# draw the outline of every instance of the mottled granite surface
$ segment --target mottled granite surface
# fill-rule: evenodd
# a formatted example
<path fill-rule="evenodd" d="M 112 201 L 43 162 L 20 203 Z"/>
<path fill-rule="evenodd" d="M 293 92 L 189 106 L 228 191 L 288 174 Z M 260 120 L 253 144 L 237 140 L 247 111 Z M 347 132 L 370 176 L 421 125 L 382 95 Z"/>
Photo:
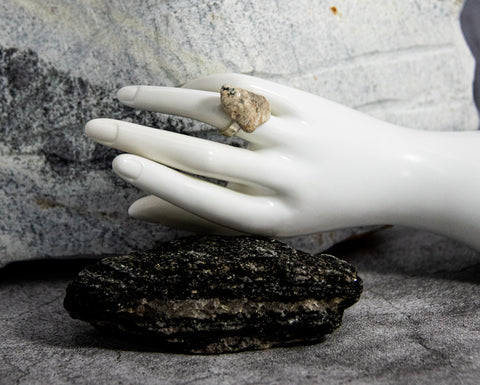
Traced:
<path fill-rule="evenodd" d="M 268 350 L 215 356 L 193 356 L 154 351 L 137 344 L 103 336 L 88 324 L 71 319 L 62 306 L 66 284 L 84 264 L 70 261 L 23 263 L 4 269 L 0 278 L 0 301 L 2 308 L 0 319 L 0 382 L 6 384 L 30 385 L 57 384 L 127 384 L 132 385 L 171 384 L 255 384 L 309 385 L 318 384 L 477 384 L 480 376 L 480 262 L 479 253 L 439 236 L 401 228 L 392 228 L 328 251 L 356 265 L 364 283 L 364 292 L 358 303 L 345 311 L 342 326 L 322 343 L 304 347 L 277 348 Z"/>
<path fill-rule="evenodd" d="M 0 2 L 0 204 L 0 266 L 14 260 L 125 252 L 153 247 L 157 242 L 179 237 L 174 230 L 129 219 L 126 212 L 129 204 L 143 194 L 114 176 L 110 169 L 110 163 L 116 152 L 95 144 L 83 134 L 85 121 L 95 117 L 119 118 L 169 130 L 222 140 L 210 127 L 183 119 L 130 110 L 119 105 L 114 98 L 116 88 L 129 84 L 179 85 L 189 79 L 217 72 L 232 71 L 251 74 L 300 88 L 326 97 L 386 120 L 420 129 L 457 130 L 476 129 L 478 120 L 471 96 L 473 61 L 461 35 L 458 18 L 463 1 L 372 0 L 357 2 L 334 1 L 298 2 L 221 0 L 217 1 L 129 1 L 95 2 L 84 0 L 9 0 Z M 316 252 L 358 231 L 349 230 L 306 237 L 290 241 L 297 247 Z"/>

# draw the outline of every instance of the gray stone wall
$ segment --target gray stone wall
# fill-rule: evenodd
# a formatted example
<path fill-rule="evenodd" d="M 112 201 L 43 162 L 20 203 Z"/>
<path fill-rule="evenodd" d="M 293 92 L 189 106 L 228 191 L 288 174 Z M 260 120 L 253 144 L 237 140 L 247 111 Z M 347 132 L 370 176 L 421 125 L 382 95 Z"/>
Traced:
<path fill-rule="evenodd" d="M 94 2 L 83 0 L 9 0 L 0 2 L 0 234 L 0 265 L 21 259 L 114 253 L 153 247 L 158 242 L 180 236 L 175 230 L 129 219 L 126 212 L 130 203 L 144 194 L 114 176 L 109 166 L 117 151 L 101 147 L 84 136 L 84 122 L 97 117 L 117 118 L 183 133 L 220 140 L 208 126 L 184 119 L 128 109 L 115 102 L 115 90 L 124 85 L 137 84 L 177 86 L 190 79 L 218 72 L 237 72 L 251 74 L 300 88 L 347 105 L 385 120 L 419 129 L 442 130 L 468 130 L 477 128 L 477 113 L 472 101 L 473 60 L 462 36 L 458 20 L 463 1 L 432 0 L 428 1 L 367 0 L 360 2 L 330 1 L 196 1 L 190 0 L 133 2 L 125 0 Z M 358 231 L 349 230 L 299 238 L 294 241 L 299 247 L 317 251 Z"/>

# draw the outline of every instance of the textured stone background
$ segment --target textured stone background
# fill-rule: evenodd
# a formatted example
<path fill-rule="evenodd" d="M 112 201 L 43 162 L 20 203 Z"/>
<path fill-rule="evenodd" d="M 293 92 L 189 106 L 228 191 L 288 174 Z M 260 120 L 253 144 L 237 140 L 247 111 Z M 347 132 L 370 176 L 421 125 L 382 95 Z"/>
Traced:
<path fill-rule="evenodd" d="M 455 0 L 405 1 L 387 0 L 344 1 L 262 1 L 246 2 L 235 0 L 207 1 L 141 1 L 37 0 L 0 0 L 0 210 L 0 266 L 12 260 L 120 252 L 151 247 L 157 242 L 179 236 L 174 230 L 129 219 L 126 213 L 128 205 L 143 194 L 113 175 L 109 166 L 116 152 L 95 144 L 84 136 L 83 126 L 90 118 L 107 117 L 123 119 L 179 132 L 219 139 L 208 126 L 182 119 L 128 109 L 119 105 L 114 98 L 116 88 L 129 84 L 179 85 L 189 79 L 217 72 L 231 71 L 252 74 L 304 89 L 390 121 L 421 129 L 444 130 L 464 130 L 477 128 L 477 115 L 472 102 L 473 61 L 461 35 L 457 17 L 463 1 Z M 293 242 L 301 248 L 318 251 L 358 230 L 300 238 Z"/>
<path fill-rule="evenodd" d="M 346 384 L 477 384 L 480 377 L 480 321 L 479 317 L 480 275 L 479 253 L 450 240 L 431 234 L 403 228 L 391 228 L 358 241 L 336 246 L 331 252 L 347 259 L 357 267 L 365 285 L 363 296 L 357 304 L 346 311 L 343 326 L 319 345 L 217 356 L 188 356 L 148 351 L 139 346 L 107 338 L 99 334 L 88 325 L 71 319 L 61 306 L 67 281 L 87 262 L 83 261 L 38 261 L 12 264 L 0 271 L 0 383 L 11 384 L 173 384 Z M 465 31 L 478 58 L 480 51 L 480 0 L 467 0 L 463 16 Z M 105 183 L 105 192 L 120 180 L 109 176 L 108 163 L 113 154 L 101 148 L 95 148 L 98 168 L 88 165 L 87 170 L 93 169 L 99 184 Z M 134 119 L 165 119 L 125 110 L 115 104 L 109 95 L 117 85 L 112 85 L 105 93 L 108 114 Z M 36 25 L 30 17 L 24 27 L 10 31 L 0 30 L 5 47 L 10 46 L 15 36 L 27 46 L 39 48 L 41 44 L 28 44 L 26 36 L 31 24 Z M 125 201 L 118 203 L 116 217 L 124 218 L 124 205 L 138 193 L 126 187 L 111 200 Z M 0 3 L 1 23 L 15 24 L 15 19 L 7 20 L 5 9 L 23 4 L 31 9 L 33 2 L 4 2 Z M 64 58 L 47 44 L 42 55 L 56 55 L 56 65 L 72 58 L 68 55 Z M 417 9 L 412 1 L 397 2 L 391 7 Z M 77 143 L 84 140 L 82 124 L 76 122 L 73 130 L 78 130 Z M 97 108 L 100 98 L 91 96 L 89 108 Z M 188 125 L 173 119 L 169 124 L 178 124 L 178 130 L 187 129 Z M 418 8 L 428 9 L 434 2 L 418 2 Z M 341 14 L 346 1 L 333 1 Z M 437 1 L 439 7 L 450 7 L 454 1 Z M 42 127 L 38 139 L 49 137 L 48 132 Z M 450 75 L 470 77 L 470 70 Z M 37 158 L 32 157 L 32 166 L 43 167 Z M 63 49 L 76 51 L 77 46 L 65 44 Z M 0 86 L 3 94 L 6 81 L 2 74 Z M 349 2 L 357 7 L 372 1 Z M 68 74 L 69 67 L 51 70 Z M 76 72 L 83 64 L 82 60 L 72 66 Z M 2 162 L 9 158 L 13 164 L 16 157 L 3 155 Z M 102 39 L 102 31 L 97 30 L 96 40 Z M 28 42 L 37 38 L 30 32 Z M 177 0 L 174 4 L 185 5 L 185 1 Z M 103 79 L 88 86 L 103 84 Z M 417 25 L 419 31 L 424 33 L 422 25 Z M 1 172 L 6 176 L 10 170 L 6 169 Z M 84 195 L 84 186 L 77 187 Z M 70 135 L 65 135 L 62 140 L 69 140 Z M 18 196 L 21 190 L 12 189 Z M 160 238 L 171 233 L 160 233 Z M 93 71 L 92 76 L 102 77 Z"/>

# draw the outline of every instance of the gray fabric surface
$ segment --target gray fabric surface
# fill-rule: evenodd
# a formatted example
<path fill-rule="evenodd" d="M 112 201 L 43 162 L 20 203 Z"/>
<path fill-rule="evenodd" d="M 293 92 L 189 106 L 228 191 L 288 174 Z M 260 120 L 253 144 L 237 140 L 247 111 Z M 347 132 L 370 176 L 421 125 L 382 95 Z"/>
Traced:
<path fill-rule="evenodd" d="M 11 266 L 4 274 L 0 290 L 0 301 L 3 310 L 0 320 L 0 383 L 5 384 L 309 384 L 386 384 L 477 384 L 480 373 L 480 316 L 478 312 L 480 301 L 480 258 L 477 252 L 443 237 L 404 228 L 391 228 L 334 248 L 331 252 L 350 261 L 357 266 L 365 285 L 363 296 L 358 303 L 346 311 L 342 327 L 319 344 L 304 347 L 284 348 L 217 356 L 195 356 L 149 351 L 137 345 L 101 335 L 89 325 L 69 318 L 62 306 L 65 287 L 76 266 L 60 261 L 56 263 L 38 262 L 26 272 L 25 264 Z"/>

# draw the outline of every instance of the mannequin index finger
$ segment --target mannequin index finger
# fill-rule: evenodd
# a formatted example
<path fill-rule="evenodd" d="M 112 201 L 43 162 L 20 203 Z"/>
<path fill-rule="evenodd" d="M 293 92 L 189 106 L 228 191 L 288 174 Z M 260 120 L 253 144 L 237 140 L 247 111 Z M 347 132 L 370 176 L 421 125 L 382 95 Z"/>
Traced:
<path fill-rule="evenodd" d="M 221 129 L 228 127 L 231 123 L 231 120 L 221 107 L 219 93 L 201 90 L 196 90 L 183 88 L 148 86 L 127 86 L 120 89 L 117 94 L 117 97 L 122 104 L 135 108 L 180 116 L 197 120 Z"/>

